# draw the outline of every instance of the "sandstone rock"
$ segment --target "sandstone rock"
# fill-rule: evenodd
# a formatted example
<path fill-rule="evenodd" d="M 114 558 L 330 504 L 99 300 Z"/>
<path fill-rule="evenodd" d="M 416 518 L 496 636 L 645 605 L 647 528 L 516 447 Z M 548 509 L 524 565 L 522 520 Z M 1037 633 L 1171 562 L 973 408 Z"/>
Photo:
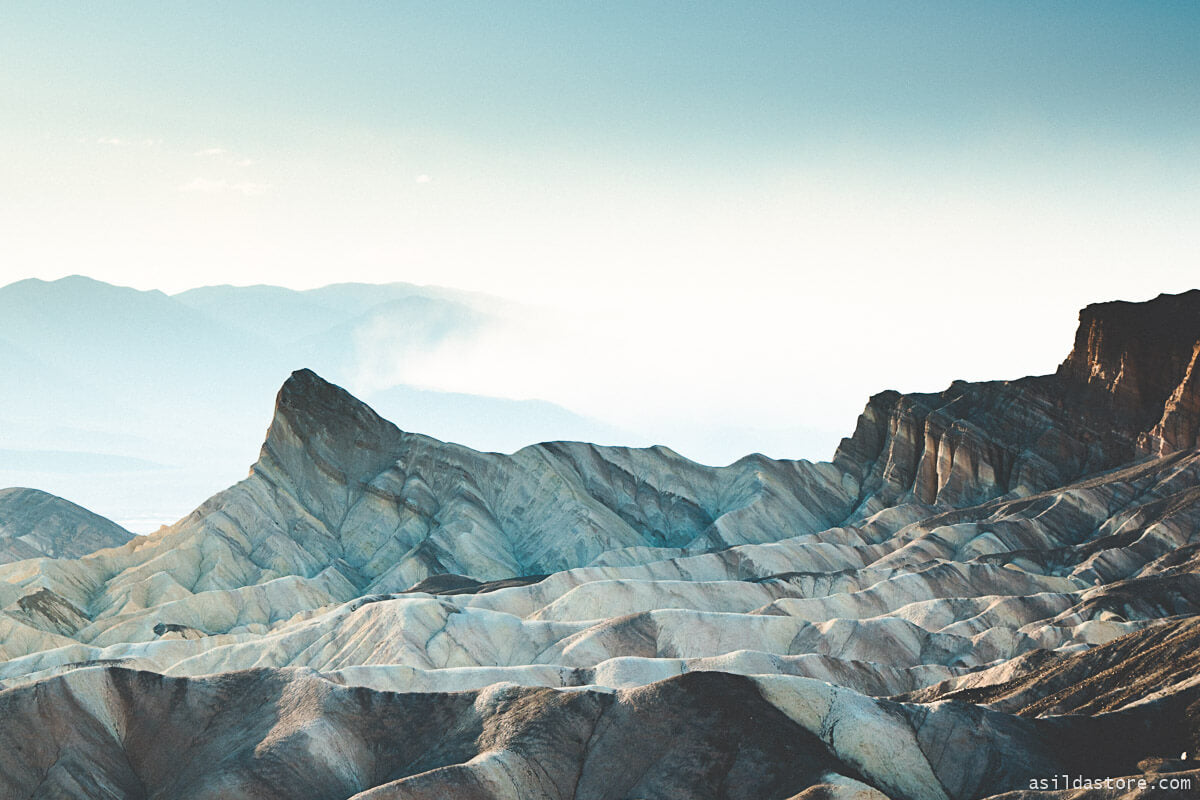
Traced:
<path fill-rule="evenodd" d="M 1200 289 L 1177 295 L 1161 295 L 1146 303 L 1114 302 L 1093 304 L 1082 310 L 1074 347 L 1057 372 L 1083 402 L 1107 410 L 1128 429 L 1144 435 L 1142 445 L 1159 455 L 1200 445 L 1195 435 L 1200 418 L 1200 402 L 1194 369 L 1197 350 L 1200 345 Z"/>

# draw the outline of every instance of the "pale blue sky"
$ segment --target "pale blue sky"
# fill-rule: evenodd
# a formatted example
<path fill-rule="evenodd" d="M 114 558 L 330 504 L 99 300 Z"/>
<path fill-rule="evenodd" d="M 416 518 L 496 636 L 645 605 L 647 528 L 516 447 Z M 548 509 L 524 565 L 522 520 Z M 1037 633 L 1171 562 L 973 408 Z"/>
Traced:
<path fill-rule="evenodd" d="M 1089 301 L 1142 298 L 1195 285 L 1200 244 L 1200 5 L 1190 2 L 703 2 L 187 3 L 0 3 L 0 279 L 81 274 L 124 285 L 173 291 L 210 283 L 275 283 L 301 289 L 345 280 L 435 283 L 490 292 L 569 312 L 573 323 L 555 341 L 514 339 L 412 378 L 433 388 L 547 399 L 637 430 L 709 438 L 718 425 L 772 428 L 801 425 L 825 431 L 817 458 L 849 427 L 867 394 L 884 387 L 937 390 L 954 378 L 1005 377 L 1053 369 L 1068 347 L 1076 309 Z M 732 440 L 728 450 L 771 449 L 766 435 Z"/>
<path fill-rule="evenodd" d="M 830 136 L 860 137 L 888 148 L 955 147 L 1016 116 L 1049 138 L 1080 137 L 1164 144 L 1191 137 L 1197 121 L 1200 8 L 1190 2 L 1078 2 L 1074 3 L 706 2 L 189 3 L 5 4 L 3 12 L 4 89 L 20 131 L 44 133 L 48 124 L 143 124 L 163 137 L 244 136 L 258 147 L 304 147 L 332 134 L 448 135 L 485 148 L 539 149 L 556 146 L 661 154 L 682 147 L 712 152 L 789 153 L 800 143 L 822 146 Z"/>

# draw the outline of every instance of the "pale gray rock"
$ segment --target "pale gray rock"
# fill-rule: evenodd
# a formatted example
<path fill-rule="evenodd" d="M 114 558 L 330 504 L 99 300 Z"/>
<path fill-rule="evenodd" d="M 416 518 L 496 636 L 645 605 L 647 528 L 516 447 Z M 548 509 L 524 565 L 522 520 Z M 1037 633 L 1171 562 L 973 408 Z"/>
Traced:
<path fill-rule="evenodd" d="M 59 497 L 34 489 L 14 487 L 0 490 L 0 563 L 40 557 L 75 558 L 103 548 L 115 547 L 132 540 L 133 534 L 113 522 Z"/>
<path fill-rule="evenodd" d="M 1105 345 L 1085 337 L 1058 375 L 1001 383 L 955 384 L 942 394 L 875 396 L 831 465 L 748 457 L 725 468 L 703 467 L 665 448 L 630 449 L 569 442 L 539 444 L 509 455 L 483 453 L 403 431 L 308 370 L 295 373 L 280 391 L 268 434 L 249 476 L 168 529 L 75 558 L 35 558 L 0 567 L 0 745 L 0 785 L 18 797 L 168 797 L 507 798 L 843 797 L 968 800 L 1026 788 L 1031 777 L 1064 773 L 1123 775 L 1198 747 L 1195 626 L 1200 606 L 1200 450 L 1182 445 L 1189 417 L 1192 345 L 1140 371 L 1135 394 L 1108 367 L 1141 352 L 1119 313 L 1098 312 Z M 81 756 L 55 760 L 51 742 L 67 741 Z M 25 742 L 13 733 L 34 718 L 44 727 Z M 1154 408 L 1130 411 L 1131 397 L 1152 398 Z"/>

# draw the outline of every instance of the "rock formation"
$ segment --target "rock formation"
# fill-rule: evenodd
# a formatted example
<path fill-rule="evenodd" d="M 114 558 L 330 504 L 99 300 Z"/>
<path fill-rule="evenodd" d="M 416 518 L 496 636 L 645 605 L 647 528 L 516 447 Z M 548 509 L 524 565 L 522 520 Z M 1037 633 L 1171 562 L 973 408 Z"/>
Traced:
<path fill-rule="evenodd" d="M 1066 774 L 1094 777 L 1200 774 L 1178 754 L 1200 751 L 1200 687 L 1193 675 L 1200 608 L 1200 450 L 1195 439 L 1199 291 L 1140 304 L 1104 304 L 1084 309 L 1075 348 L 1056 374 L 1006 382 L 956 383 L 940 394 L 876 394 L 830 464 L 746 457 L 723 469 L 695 464 L 665 448 L 634 449 L 565 442 L 537 444 L 510 455 L 482 453 L 401 430 L 311 371 L 296 371 L 281 390 L 261 454 L 248 476 L 173 526 L 107 550 L 0 565 L 0 797 L 247 798 L 902 798 L 908 800 L 1059 796 L 1036 780 Z"/>
<path fill-rule="evenodd" d="M 44 556 L 52 558 L 77 558 L 99 549 L 119 546 L 131 540 L 133 535 L 115 523 L 61 498 L 34 489 L 22 488 L 0 489 L 0 564 Z"/>
<path fill-rule="evenodd" d="M 1162 295 L 1146 303 L 1113 302 L 1091 305 L 1082 310 L 1074 347 L 1056 375 L 1069 383 L 1076 397 L 1086 403 L 1109 411 L 1129 431 L 1137 431 L 1142 448 L 1159 455 L 1200 445 L 1200 376 L 1195 372 L 1197 355 L 1200 350 L 1200 289 L 1177 295 Z"/>

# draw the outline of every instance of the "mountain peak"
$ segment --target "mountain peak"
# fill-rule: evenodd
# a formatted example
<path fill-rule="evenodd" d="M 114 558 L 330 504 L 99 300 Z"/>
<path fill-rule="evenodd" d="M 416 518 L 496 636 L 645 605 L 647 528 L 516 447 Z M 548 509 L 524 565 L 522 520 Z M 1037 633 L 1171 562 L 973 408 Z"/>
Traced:
<path fill-rule="evenodd" d="M 333 412 L 349 410 L 355 410 L 363 404 L 342 388 L 325 380 L 308 367 L 293 371 L 282 386 L 277 396 L 276 413 L 288 410 L 299 410 L 305 412 L 324 410 Z"/>
<path fill-rule="evenodd" d="M 315 466 L 344 483 L 366 483 L 392 462 L 403 434 L 396 426 L 380 417 L 374 410 L 342 388 L 326 381 L 309 368 L 292 372 L 278 393 L 273 417 L 256 470 L 272 463 L 293 475 L 304 473 Z"/>

